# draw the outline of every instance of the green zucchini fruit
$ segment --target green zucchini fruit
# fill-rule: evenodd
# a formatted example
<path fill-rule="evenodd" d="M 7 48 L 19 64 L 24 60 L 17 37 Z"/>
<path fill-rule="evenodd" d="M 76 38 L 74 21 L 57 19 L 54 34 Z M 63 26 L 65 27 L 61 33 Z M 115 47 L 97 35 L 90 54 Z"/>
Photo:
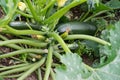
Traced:
<path fill-rule="evenodd" d="M 35 30 L 40 30 L 42 25 L 35 24 L 31 23 L 29 23 L 22 21 L 13 21 L 9 23 L 9 26 L 15 29 L 22 30 L 30 29 L 31 28 Z M 29 26 L 30 26 L 30 27 L 29 28 Z"/>
<path fill-rule="evenodd" d="M 69 29 L 69 33 L 72 34 L 81 34 L 94 35 L 97 29 L 96 26 L 83 22 L 66 22 L 68 23 L 61 24 L 57 26 L 57 30 L 60 34 L 63 33 Z"/>

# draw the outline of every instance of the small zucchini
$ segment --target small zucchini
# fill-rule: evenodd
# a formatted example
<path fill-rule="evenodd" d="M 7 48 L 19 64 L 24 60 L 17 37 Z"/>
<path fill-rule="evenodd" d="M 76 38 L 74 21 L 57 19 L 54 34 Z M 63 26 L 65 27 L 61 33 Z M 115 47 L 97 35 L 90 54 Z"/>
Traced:
<path fill-rule="evenodd" d="M 15 29 L 21 30 L 30 29 L 31 28 L 35 30 L 40 30 L 42 25 L 35 24 L 31 23 L 29 23 L 22 21 L 13 21 L 9 23 L 9 26 Z M 30 27 L 29 28 L 29 26 L 30 26 Z"/>
<path fill-rule="evenodd" d="M 87 23 L 81 22 L 70 22 L 62 24 L 61 24 L 57 26 L 57 30 L 60 34 L 65 32 L 65 31 L 69 30 L 69 33 L 72 34 L 81 34 L 94 35 L 97 29 L 95 26 Z"/>

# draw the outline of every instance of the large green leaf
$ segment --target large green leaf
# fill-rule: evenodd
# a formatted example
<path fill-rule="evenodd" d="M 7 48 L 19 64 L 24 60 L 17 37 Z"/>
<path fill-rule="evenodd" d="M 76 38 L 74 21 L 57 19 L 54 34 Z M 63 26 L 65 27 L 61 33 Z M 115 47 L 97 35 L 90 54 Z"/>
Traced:
<path fill-rule="evenodd" d="M 120 7 L 120 0 L 111 0 L 107 2 L 106 5 L 114 9 L 119 9 Z"/>
<path fill-rule="evenodd" d="M 8 14 L 10 11 L 11 13 L 14 7 L 17 3 L 18 0 L 0 0 L 0 5 L 3 9 L 6 14 Z"/>
<path fill-rule="evenodd" d="M 91 11 L 95 14 L 103 12 L 110 11 L 111 9 L 111 8 L 102 3 L 99 3 L 99 6 L 95 6 L 95 7 L 96 8 Z"/>
<path fill-rule="evenodd" d="M 91 16 L 84 20 L 84 22 L 85 22 L 96 16 L 100 15 L 101 14 L 109 11 L 112 10 L 111 8 L 102 3 L 99 3 L 99 6 L 96 5 L 95 8 L 94 8 L 90 11 L 94 13 L 91 15 Z"/>
<path fill-rule="evenodd" d="M 80 55 L 78 55 L 74 53 L 75 54 L 70 53 L 66 53 L 68 54 L 61 56 L 61 61 L 64 65 L 65 63 L 65 66 L 60 66 L 55 69 L 56 73 L 56 80 L 80 80 L 80 79 L 88 77 L 90 74 L 89 70 L 86 69 L 84 64 L 82 63 L 82 59 L 78 56 Z"/>
<path fill-rule="evenodd" d="M 110 30 L 104 31 L 107 32 L 108 39 L 111 43 L 111 46 L 106 46 L 102 47 L 102 49 L 101 54 L 105 54 L 107 56 L 107 60 L 106 60 L 104 65 L 102 65 L 102 67 L 97 68 L 93 68 L 84 64 L 82 61 L 82 60 L 77 54 L 69 53 L 62 56 L 61 57 L 61 62 L 65 65 L 63 69 L 63 66 L 60 67 L 55 69 L 56 75 L 56 80 L 120 80 L 120 46 L 119 41 L 120 43 L 120 36 L 119 38 L 120 32 L 119 34 L 120 28 L 120 22 L 119 22 L 115 24 L 115 27 L 114 25 Z M 103 35 L 103 37 L 107 37 L 105 36 Z"/>
<path fill-rule="evenodd" d="M 3 1 L 5 0 L 0 0 L 0 4 L 6 14 L 7 15 L 3 18 L 5 19 L 0 19 L 0 24 L 3 25 L 10 23 L 9 22 L 10 20 L 11 22 L 11 20 L 15 14 L 16 8 L 17 10 L 17 5 L 19 1 L 20 0 L 7 0 Z M 0 25 L 0 27 L 1 27 L 1 26 Z"/>
<path fill-rule="evenodd" d="M 0 0 L 0 8 L 1 6 L 5 13 L 9 12 L 8 11 L 8 7 L 7 9 L 6 1 L 4 0 Z"/>

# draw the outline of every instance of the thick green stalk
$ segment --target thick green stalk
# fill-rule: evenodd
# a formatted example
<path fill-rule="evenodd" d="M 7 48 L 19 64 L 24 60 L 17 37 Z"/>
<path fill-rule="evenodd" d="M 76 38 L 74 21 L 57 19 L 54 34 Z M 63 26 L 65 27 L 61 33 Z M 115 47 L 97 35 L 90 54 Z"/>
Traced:
<path fill-rule="evenodd" d="M 34 30 L 17 30 L 10 27 L 6 25 L 7 31 L 6 32 L 10 31 L 8 32 L 16 35 L 22 35 L 35 34 L 42 35 L 47 34 L 45 32 Z M 4 32 L 4 31 L 3 30 L 3 32 Z"/>
<path fill-rule="evenodd" d="M 41 69 L 39 67 L 37 71 L 38 79 L 38 80 L 42 80 L 42 78 Z"/>
<path fill-rule="evenodd" d="M 77 35 L 69 35 L 64 39 L 67 40 L 80 39 L 85 39 L 97 42 L 104 45 L 110 45 L 108 46 L 112 45 L 108 42 L 96 37 L 88 35 L 83 35 L 77 34 L 79 35 L 75 34 Z"/>
<path fill-rule="evenodd" d="M 40 22 L 40 19 L 36 12 L 36 11 L 33 6 L 31 2 L 31 0 L 26 0 L 28 6 L 32 14 L 34 19 L 38 22 Z"/>
<path fill-rule="evenodd" d="M 11 69 L 20 67 L 25 66 L 30 64 L 19 64 L 17 65 L 9 66 L 1 68 L 0 67 L 0 71 Z"/>
<path fill-rule="evenodd" d="M 58 52 L 54 51 L 53 55 L 57 58 L 60 59 L 60 55 L 61 56 Z"/>
<path fill-rule="evenodd" d="M 5 46 L 15 49 L 20 50 L 18 49 L 23 49 L 23 48 L 17 45 L 13 44 L 6 44 Z"/>
<path fill-rule="evenodd" d="M 6 46 L 17 50 L 22 49 L 23 49 L 23 48 L 17 45 L 13 44 L 6 44 L 8 45 L 4 45 Z"/>
<path fill-rule="evenodd" d="M 23 48 L 15 44 L 8 44 L 5 46 L 15 49 L 23 49 Z M 7 41 L 5 40 L 9 40 L 7 38 L 1 35 L 0 36 L 1 39 Z"/>
<path fill-rule="evenodd" d="M 0 38 L 3 40 L 9 40 L 7 38 L 0 34 Z"/>
<path fill-rule="evenodd" d="M 44 21 L 45 25 L 47 23 L 51 23 L 56 20 L 63 16 L 66 12 L 68 12 L 71 8 L 83 3 L 87 1 L 85 0 L 74 0 L 74 1 L 65 7 L 59 10 L 50 17 Z"/>
<path fill-rule="evenodd" d="M 1 76 L 4 78 L 16 78 L 22 75 L 23 74 L 14 74 L 16 75 L 11 75 L 7 76 L 9 75 L 5 76 Z"/>
<path fill-rule="evenodd" d="M 51 74 L 52 80 L 57 80 L 55 78 L 55 74 L 53 70 L 51 68 Z"/>
<path fill-rule="evenodd" d="M 0 76 L 2 76 L 13 73 L 25 71 L 26 70 L 33 66 L 35 64 L 29 64 L 31 65 L 22 66 L 24 67 L 16 68 L 11 70 L 5 71 L 0 73 Z"/>
<path fill-rule="evenodd" d="M 23 80 L 29 75 L 42 65 L 45 61 L 45 58 L 43 58 L 38 62 L 36 63 L 27 71 L 20 77 L 16 80 Z"/>
<path fill-rule="evenodd" d="M 42 15 L 43 13 L 46 14 L 46 12 L 50 6 L 52 6 L 56 1 L 57 0 L 54 0 L 50 1 L 48 5 L 47 4 L 43 10 L 41 10 L 41 11 Z"/>
<path fill-rule="evenodd" d="M 47 50 L 39 49 L 32 49 L 28 48 L 30 49 L 24 49 L 12 52 L 11 52 L 7 54 L 0 55 L 0 59 L 1 58 L 11 57 L 19 54 L 27 53 L 31 53 L 31 52 L 40 54 L 44 53 L 48 53 L 48 51 Z"/>
<path fill-rule="evenodd" d="M 33 16 L 25 13 L 19 10 L 16 10 L 17 13 L 21 14 L 21 15 L 29 18 L 33 18 Z"/>
<path fill-rule="evenodd" d="M 66 53 L 71 53 L 70 49 L 68 48 L 66 44 L 63 40 L 57 33 L 53 32 L 52 34 L 51 32 L 51 36 L 58 41 Z"/>
<path fill-rule="evenodd" d="M 13 40 L 0 41 L 0 43 L 1 41 L 0 46 L 11 44 L 20 43 L 29 45 L 37 47 L 43 47 L 47 46 L 47 43 L 40 42 L 36 42 L 31 40 L 19 39 L 11 39 Z"/>
<path fill-rule="evenodd" d="M 46 65 L 45 75 L 43 80 L 48 80 L 50 73 L 52 62 L 52 60 L 53 48 L 50 46 L 48 50 L 48 54 L 47 58 Z"/>
<path fill-rule="evenodd" d="M 80 22 L 83 22 L 84 20 L 84 18 L 85 20 L 88 15 L 89 15 L 90 11 L 89 9 L 82 17 L 81 15 Z"/>
<path fill-rule="evenodd" d="M 87 22 L 88 21 L 92 18 L 99 15 L 108 11 L 109 10 L 106 10 L 102 11 L 98 13 L 92 15 L 84 20 L 83 22 Z"/>

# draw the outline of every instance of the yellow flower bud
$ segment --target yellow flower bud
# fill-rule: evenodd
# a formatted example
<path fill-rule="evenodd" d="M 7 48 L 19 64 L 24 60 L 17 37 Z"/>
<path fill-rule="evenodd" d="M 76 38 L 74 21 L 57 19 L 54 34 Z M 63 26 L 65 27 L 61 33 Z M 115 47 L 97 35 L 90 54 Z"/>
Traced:
<path fill-rule="evenodd" d="M 18 7 L 21 11 L 25 11 L 26 7 L 25 3 L 21 2 L 18 3 Z"/>
<path fill-rule="evenodd" d="M 64 6 L 67 0 L 57 0 L 58 6 L 59 7 L 60 7 Z"/>

